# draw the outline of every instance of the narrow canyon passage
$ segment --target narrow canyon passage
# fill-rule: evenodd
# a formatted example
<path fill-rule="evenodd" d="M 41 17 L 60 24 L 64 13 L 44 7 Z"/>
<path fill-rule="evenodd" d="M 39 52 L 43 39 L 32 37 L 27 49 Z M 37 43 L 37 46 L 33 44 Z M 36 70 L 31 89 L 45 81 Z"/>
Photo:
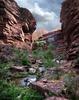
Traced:
<path fill-rule="evenodd" d="M 50 2 L 47 0 L 39 0 L 41 1 L 35 0 L 16 0 L 0 0 L 0 100 L 79 100 L 79 29 L 78 25 L 79 15 L 79 0 L 51 0 Z"/>

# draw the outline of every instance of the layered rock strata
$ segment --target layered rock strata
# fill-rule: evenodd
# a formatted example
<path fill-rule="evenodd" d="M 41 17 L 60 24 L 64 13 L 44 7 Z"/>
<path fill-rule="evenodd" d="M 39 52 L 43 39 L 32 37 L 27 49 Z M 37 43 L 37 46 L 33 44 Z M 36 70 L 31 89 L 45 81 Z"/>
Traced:
<path fill-rule="evenodd" d="M 36 28 L 36 22 L 34 18 L 30 12 L 30 11 L 24 8 L 19 7 L 15 1 L 13 0 L 0 0 L 0 40 L 2 40 L 6 43 L 8 43 L 20 46 L 21 48 L 21 46 L 25 46 L 29 40 L 31 41 L 29 37 L 28 39 L 26 35 L 28 34 L 32 34 Z"/>
<path fill-rule="evenodd" d="M 43 41 L 45 41 L 45 44 L 43 48 L 46 48 L 47 50 L 47 46 L 52 45 L 54 48 L 53 52 L 54 51 L 55 52 L 55 56 L 59 57 L 57 56 L 61 55 L 60 56 L 64 55 L 65 53 L 65 46 L 64 39 L 62 34 L 62 30 L 60 29 L 57 30 L 43 34 L 40 36 L 39 36 L 38 40 Z M 33 43 L 33 47 L 34 49 L 38 47 L 38 46 Z M 63 57 L 61 57 L 61 58 L 62 58 Z"/>
<path fill-rule="evenodd" d="M 67 59 L 70 60 L 76 60 L 77 62 L 76 66 L 77 65 L 78 67 L 79 63 L 79 0 L 65 0 L 62 4 L 61 17 L 62 29 L 63 33 L 66 46 Z"/>

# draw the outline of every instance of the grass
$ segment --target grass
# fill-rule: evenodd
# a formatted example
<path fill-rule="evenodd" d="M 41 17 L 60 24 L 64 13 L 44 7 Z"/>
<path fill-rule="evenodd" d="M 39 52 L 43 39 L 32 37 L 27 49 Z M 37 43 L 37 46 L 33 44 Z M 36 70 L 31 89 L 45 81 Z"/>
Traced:
<path fill-rule="evenodd" d="M 17 49 L 13 49 L 14 59 L 10 60 L 8 61 L 10 62 L 3 63 L 5 62 L 0 62 L 0 100 L 43 100 L 43 96 L 38 92 L 37 91 L 30 88 L 26 88 L 22 87 L 24 88 L 16 86 L 15 87 L 14 82 L 13 84 L 9 78 L 9 73 L 10 74 L 9 68 L 14 65 L 22 65 L 26 66 L 27 64 L 27 66 L 31 64 L 30 63 L 28 59 L 28 52 L 25 50 Z M 27 76 L 28 73 L 24 73 L 26 72 L 22 73 L 17 73 L 15 74 L 17 78 L 18 77 L 22 77 Z M 8 80 L 9 79 L 9 82 Z"/>
<path fill-rule="evenodd" d="M 18 73 L 14 73 L 13 78 L 23 78 L 27 76 L 28 76 L 29 73 L 25 72 L 16 72 Z"/>
<path fill-rule="evenodd" d="M 9 71 L 10 66 L 11 68 L 11 63 L 0 63 L 0 79 L 7 79 Z"/>
<path fill-rule="evenodd" d="M 47 50 L 44 50 L 40 47 L 37 48 L 39 49 L 33 50 L 32 54 L 35 58 L 42 59 L 42 61 L 45 67 L 53 67 L 57 65 L 56 62 L 53 61 L 54 57 L 53 51 L 53 47 L 51 46 L 49 46 Z"/>
<path fill-rule="evenodd" d="M 43 94 L 41 94 L 35 90 L 31 89 L 32 88 L 19 87 L 13 84 L 11 80 L 8 83 L 8 79 L 10 74 L 9 68 L 14 65 L 22 65 L 27 66 L 25 65 L 29 66 L 30 64 L 28 57 L 29 53 L 25 50 L 17 49 L 13 49 L 14 57 L 14 59 L 9 62 L 4 63 L 0 62 L 0 100 L 42 100 L 45 98 L 41 95 Z M 76 81 L 75 76 L 73 73 L 67 73 L 67 74 L 59 72 L 60 71 L 55 71 L 55 72 L 52 77 L 54 79 L 60 79 L 61 75 L 62 76 L 64 77 L 65 85 L 65 89 L 66 89 L 65 93 L 66 97 L 67 97 L 71 100 L 79 100 L 79 95 L 77 95 L 77 91 L 79 88 L 79 83 L 78 78 Z M 44 50 L 40 47 L 32 52 L 33 56 L 34 57 L 38 59 L 41 59 L 43 63 L 44 66 L 47 67 L 56 67 L 57 65 L 57 69 L 58 68 L 57 64 L 53 61 L 54 57 L 53 48 L 52 46 L 49 46 L 47 50 Z M 15 78 L 20 78 L 25 77 L 29 74 L 30 74 L 32 73 L 20 72 L 19 73 L 15 73 Z M 38 71 L 36 74 L 39 79 L 41 75 Z M 77 60 L 77 64 L 79 64 L 79 57 Z M 41 47 L 41 44 L 40 45 Z"/>
<path fill-rule="evenodd" d="M 13 84 L 8 83 L 5 81 L 1 81 L 0 79 L 0 100 L 43 100 L 43 96 L 39 93 L 37 91 L 33 90 L 30 88 L 24 88 L 16 86 Z"/>
<path fill-rule="evenodd" d="M 65 94 L 69 99 L 70 100 L 79 100 L 79 77 L 75 77 L 77 76 L 71 72 L 72 73 L 67 73 L 64 77 L 65 85 L 66 93 Z"/>
<path fill-rule="evenodd" d="M 30 65 L 29 58 L 28 60 L 28 56 L 29 52 L 28 54 L 27 50 L 15 49 L 14 48 L 15 60 L 14 58 L 14 63 L 18 65 L 25 65 L 23 66 L 28 65 Z"/>

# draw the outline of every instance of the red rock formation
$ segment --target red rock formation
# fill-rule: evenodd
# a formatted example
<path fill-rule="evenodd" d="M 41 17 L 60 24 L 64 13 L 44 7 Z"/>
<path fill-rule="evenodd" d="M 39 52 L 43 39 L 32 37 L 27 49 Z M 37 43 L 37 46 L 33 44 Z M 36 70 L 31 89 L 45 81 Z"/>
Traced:
<path fill-rule="evenodd" d="M 37 40 L 45 34 L 49 33 L 48 32 L 47 30 L 43 29 L 39 29 L 37 30 L 34 32 L 33 32 L 32 36 L 32 40 L 33 42 Z"/>
<path fill-rule="evenodd" d="M 48 96 L 49 93 L 52 93 L 58 96 L 61 94 L 62 94 L 62 92 L 64 88 L 64 82 L 61 80 L 55 81 L 57 80 L 53 81 L 49 80 L 48 81 L 45 79 L 46 80 L 42 79 L 36 82 L 31 83 L 30 85 L 33 89 L 37 89 L 36 90 L 41 92 L 45 97 Z"/>
<path fill-rule="evenodd" d="M 60 30 L 54 30 L 56 31 L 49 32 L 45 34 L 44 34 L 38 38 L 41 40 L 45 40 L 47 44 L 47 45 L 52 44 L 55 48 L 56 46 L 55 51 L 57 55 L 58 55 L 62 53 L 63 52 L 64 54 L 65 48 L 64 39 L 62 35 L 62 31 Z"/>
<path fill-rule="evenodd" d="M 20 8 L 14 0 L 0 0 L 0 40 L 3 40 L 4 42 L 12 44 L 19 47 L 26 46 L 27 43 L 26 39 L 27 41 L 26 37 L 27 39 L 26 35 L 29 34 L 27 33 L 32 34 L 36 28 L 36 22 L 34 18 L 30 12 L 26 9 L 24 8 Z"/>
<path fill-rule="evenodd" d="M 49 97 L 46 99 L 44 100 L 69 100 L 63 97 L 61 97 L 51 96 L 53 97 Z"/>
<path fill-rule="evenodd" d="M 67 57 L 68 60 L 76 60 L 74 59 L 78 60 L 79 58 L 79 0 L 65 0 L 62 5 L 61 16 L 62 29 L 66 45 Z"/>

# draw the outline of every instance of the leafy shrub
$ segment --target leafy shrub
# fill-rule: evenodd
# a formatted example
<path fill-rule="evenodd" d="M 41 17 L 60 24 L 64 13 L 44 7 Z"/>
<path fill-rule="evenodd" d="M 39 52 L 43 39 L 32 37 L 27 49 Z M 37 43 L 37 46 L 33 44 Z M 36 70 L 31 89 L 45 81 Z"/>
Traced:
<path fill-rule="evenodd" d="M 7 79 L 9 70 L 7 70 L 11 67 L 11 63 L 0 63 L 0 79 Z"/>
<path fill-rule="evenodd" d="M 17 87 L 15 85 L 7 83 L 6 81 L 0 81 L 0 100 L 43 100 L 43 96 L 36 91 L 29 88 L 25 88 Z"/>
<path fill-rule="evenodd" d="M 70 100 L 79 100 L 79 77 L 74 76 L 74 74 L 70 73 L 66 75 L 65 76 L 64 78 L 65 82 L 66 92 L 66 96 L 69 97 Z"/>
<path fill-rule="evenodd" d="M 36 41 L 37 48 L 38 47 L 42 47 L 47 43 L 43 40 L 40 40 Z"/>
<path fill-rule="evenodd" d="M 51 45 L 49 45 L 47 50 L 44 50 L 39 47 L 37 48 L 39 49 L 37 49 L 32 52 L 33 56 L 37 58 L 42 59 L 43 64 L 47 67 L 52 67 L 56 65 L 56 63 L 52 60 L 54 59 L 53 48 Z"/>
<path fill-rule="evenodd" d="M 30 65 L 30 63 L 28 59 L 28 54 L 27 50 L 18 49 L 14 49 L 15 58 L 14 61 L 15 64 L 24 65 Z"/>

